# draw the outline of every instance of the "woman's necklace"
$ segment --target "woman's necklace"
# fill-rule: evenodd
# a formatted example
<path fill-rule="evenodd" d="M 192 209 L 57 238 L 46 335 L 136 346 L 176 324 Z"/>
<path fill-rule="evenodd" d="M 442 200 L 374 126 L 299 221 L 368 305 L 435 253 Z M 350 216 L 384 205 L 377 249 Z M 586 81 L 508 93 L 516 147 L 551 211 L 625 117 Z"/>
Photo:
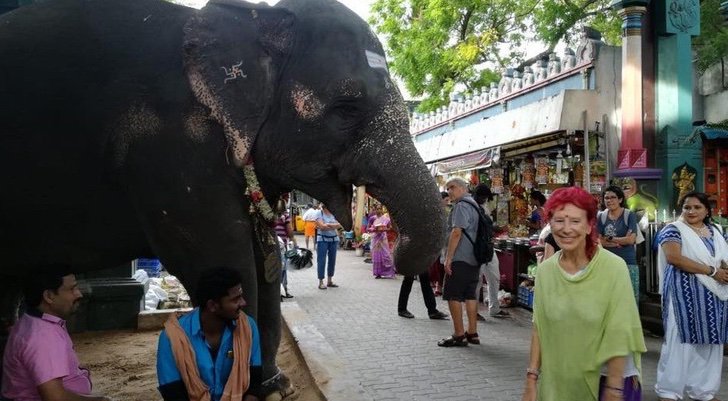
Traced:
<path fill-rule="evenodd" d="M 710 235 L 710 231 L 706 225 L 704 224 L 699 228 L 695 228 L 695 227 L 689 224 L 688 225 L 698 236 L 703 237 L 709 237 Z"/>

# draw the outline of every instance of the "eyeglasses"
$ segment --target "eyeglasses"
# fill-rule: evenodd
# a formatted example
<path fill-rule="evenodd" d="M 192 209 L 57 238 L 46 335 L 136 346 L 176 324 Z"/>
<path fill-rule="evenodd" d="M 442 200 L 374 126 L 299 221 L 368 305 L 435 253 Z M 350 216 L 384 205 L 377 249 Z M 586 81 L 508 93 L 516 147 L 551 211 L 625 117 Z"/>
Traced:
<path fill-rule="evenodd" d="M 619 199 L 615 196 L 605 196 L 604 199 L 606 200 L 608 200 Z"/>

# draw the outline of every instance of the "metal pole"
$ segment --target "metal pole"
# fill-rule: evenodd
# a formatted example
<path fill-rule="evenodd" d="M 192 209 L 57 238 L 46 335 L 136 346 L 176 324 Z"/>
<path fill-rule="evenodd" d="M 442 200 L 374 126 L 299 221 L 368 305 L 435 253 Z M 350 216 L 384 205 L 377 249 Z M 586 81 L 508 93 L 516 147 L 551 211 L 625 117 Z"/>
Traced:
<path fill-rule="evenodd" d="M 584 171 L 584 186 L 587 191 L 591 193 L 591 183 L 590 170 L 591 164 L 590 155 L 590 151 L 589 134 L 587 126 L 587 112 L 585 109 L 582 113 L 583 130 L 584 140 L 584 164 L 585 162 Z"/>

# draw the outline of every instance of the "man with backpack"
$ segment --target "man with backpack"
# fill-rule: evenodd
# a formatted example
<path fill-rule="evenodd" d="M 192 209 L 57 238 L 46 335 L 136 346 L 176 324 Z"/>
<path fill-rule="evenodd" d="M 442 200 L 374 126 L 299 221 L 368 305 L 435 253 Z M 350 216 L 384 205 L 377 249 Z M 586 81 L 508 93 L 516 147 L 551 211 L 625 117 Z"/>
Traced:
<path fill-rule="evenodd" d="M 454 331 L 452 335 L 439 341 L 438 346 L 444 347 L 465 346 L 469 344 L 479 344 L 480 340 L 477 331 L 477 301 L 475 294 L 479 278 L 479 267 L 481 263 L 488 263 L 478 259 L 487 259 L 487 244 L 479 240 L 479 224 L 483 210 L 477 205 L 468 191 L 468 184 L 463 178 L 455 177 L 447 181 L 446 186 L 450 198 L 454 205 L 448 219 L 450 234 L 446 244 L 445 269 L 446 278 L 443 293 L 443 299 L 447 300 L 454 327 Z M 464 302 L 468 321 L 468 327 L 467 332 L 464 327 L 462 308 Z M 481 228 L 481 234 L 484 234 L 487 228 L 484 224 Z M 492 253 L 492 242 L 489 249 Z M 492 223 L 490 227 L 492 232 Z"/>

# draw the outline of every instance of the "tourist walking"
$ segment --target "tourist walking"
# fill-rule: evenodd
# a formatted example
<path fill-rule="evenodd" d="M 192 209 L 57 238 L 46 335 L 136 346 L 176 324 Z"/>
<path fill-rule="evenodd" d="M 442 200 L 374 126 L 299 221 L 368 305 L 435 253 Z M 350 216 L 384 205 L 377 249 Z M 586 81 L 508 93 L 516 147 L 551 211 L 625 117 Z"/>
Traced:
<path fill-rule="evenodd" d="M 289 199 L 289 193 L 286 193 L 281 196 L 277 205 L 278 217 L 274 222 L 273 228 L 277 236 L 280 240 L 282 244 L 281 253 L 282 268 L 281 273 L 281 284 L 284 290 L 284 294 L 280 296 L 283 298 L 293 298 L 288 289 L 287 271 L 288 269 L 289 261 L 285 254 L 289 247 L 289 245 L 295 247 L 296 243 L 293 232 L 290 214 L 288 213 L 287 206 Z"/>
<path fill-rule="evenodd" d="M 431 285 L 435 287 L 434 295 L 438 296 L 442 295 L 442 289 L 444 281 L 444 263 L 446 247 L 446 243 L 441 250 L 439 257 L 437 257 L 429 268 L 429 281 Z M 448 193 L 442 190 L 441 195 L 441 203 L 446 219 L 450 211 L 450 202 Z M 445 242 L 449 236 L 449 231 L 442 232 L 443 238 L 443 242 Z M 437 233 L 433 233 L 433 235 L 437 235 Z"/>
<path fill-rule="evenodd" d="M 685 195 L 681 202 L 682 213 L 679 220 L 665 226 L 658 235 L 658 265 L 661 275 L 660 288 L 662 296 L 663 320 L 665 335 L 658 364 L 655 389 L 660 401 L 682 399 L 685 393 L 693 400 L 714 400 L 720 388 L 724 344 L 728 343 L 728 272 L 725 268 L 725 262 L 728 258 L 728 245 L 718 229 L 712 224 L 709 198 L 705 193 L 692 192 Z"/>
<path fill-rule="evenodd" d="M 477 302 L 475 294 L 479 276 L 479 266 L 475 256 L 473 243 L 467 238 L 476 239 L 479 217 L 478 206 L 468 191 L 468 184 L 463 178 L 455 177 L 447 181 L 446 186 L 451 201 L 455 203 L 449 217 L 450 234 L 448 239 L 444 267 L 446 275 L 443 294 L 443 299 L 447 301 L 450 313 L 452 317 L 454 331 L 452 335 L 439 341 L 437 345 L 443 347 L 466 346 L 470 343 L 479 345 L 480 341 L 477 331 Z M 465 330 L 463 320 L 463 303 L 465 307 L 468 321 L 468 330 Z"/>
<path fill-rule="evenodd" d="M 318 213 L 316 220 L 317 233 L 316 238 L 317 270 L 319 282 L 319 289 L 324 290 L 330 287 L 335 288 L 339 286 L 332 281 L 335 271 L 336 255 L 338 250 L 339 238 L 337 231 L 341 226 L 326 206 L 322 204 L 321 209 Z M 327 284 L 323 283 L 326 276 Z"/>
<path fill-rule="evenodd" d="M 391 221 L 389 215 L 383 211 L 381 206 L 377 205 L 375 209 L 375 216 L 373 221 L 370 225 L 369 231 L 372 233 L 371 240 L 371 253 L 374 277 L 378 279 L 383 278 L 394 278 L 396 273 L 392 257 L 391 249 L 388 237 L 389 232 L 392 228 Z"/>
<path fill-rule="evenodd" d="M 479 300 L 484 278 L 487 284 L 489 311 L 489 316 L 499 318 L 510 317 L 509 313 L 501 309 L 498 297 L 498 293 L 500 289 L 500 280 L 501 276 L 498 257 L 495 254 L 489 263 L 481 264 L 479 277 L 475 295 L 477 300 Z M 487 204 L 493 199 L 493 195 L 489 187 L 484 184 L 479 184 L 474 191 L 474 199 L 476 203 L 480 205 L 487 217 L 492 219 L 491 211 Z M 481 315 L 478 320 L 484 320 Z"/>
<path fill-rule="evenodd" d="M 625 261 L 599 246 L 595 225 L 597 214 L 596 203 L 589 192 L 577 187 L 556 189 L 545 206 L 546 216 L 550 222 L 553 235 L 561 250 L 539 266 L 534 297 L 533 329 L 529 363 L 527 368 L 523 401 L 632 401 L 641 399 L 640 372 L 641 353 L 646 352 L 639 315 Z"/>
<path fill-rule="evenodd" d="M 633 287 L 633 291 L 636 301 L 639 302 L 639 270 L 636 258 L 636 235 L 638 228 L 636 215 L 626 208 L 624 192 L 617 186 L 609 186 L 603 191 L 602 200 L 606 209 L 598 213 L 597 228 L 601 245 L 609 251 L 621 257 L 627 265 Z"/>
<path fill-rule="evenodd" d="M 304 233 L 306 248 L 309 249 L 309 238 L 315 247 L 316 245 L 316 219 L 319 214 L 319 210 L 311 204 L 307 204 L 307 208 L 302 217 L 304 224 Z"/>

